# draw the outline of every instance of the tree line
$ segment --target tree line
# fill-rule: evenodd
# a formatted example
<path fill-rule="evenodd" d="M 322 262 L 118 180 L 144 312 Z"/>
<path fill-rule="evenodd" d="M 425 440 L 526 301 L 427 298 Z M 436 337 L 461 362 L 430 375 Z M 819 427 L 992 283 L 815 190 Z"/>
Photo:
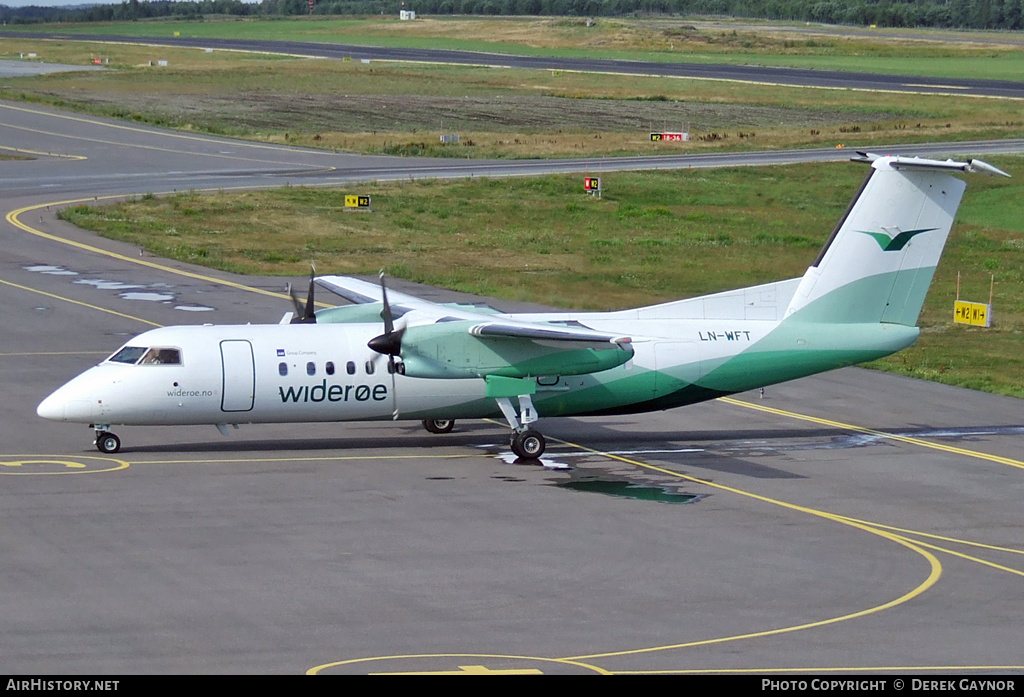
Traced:
<path fill-rule="evenodd" d="M 887 27 L 924 27 L 1018 30 L 1024 28 L 1024 0 L 313 0 L 313 15 L 397 15 L 400 9 L 411 9 L 422 15 L 522 15 L 583 17 L 641 15 L 721 15 L 734 17 Z M 125 0 L 118 4 L 84 6 L 11 8 L 0 4 L 0 19 L 6 23 L 128 21 L 167 17 L 200 21 L 205 17 L 226 15 L 264 17 L 310 14 L 310 0 L 262 0 L 258 3 L 246 3 L 239 0 Z"/>

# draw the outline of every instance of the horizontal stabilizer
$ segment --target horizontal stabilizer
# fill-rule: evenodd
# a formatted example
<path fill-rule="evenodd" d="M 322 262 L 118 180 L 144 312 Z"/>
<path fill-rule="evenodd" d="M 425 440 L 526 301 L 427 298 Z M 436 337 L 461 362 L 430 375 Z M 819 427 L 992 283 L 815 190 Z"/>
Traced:
<path fill-rule="evenodd" d="M 946 170 L 953 170 L 971 173 L 980 173 L 1010 177 L 1007 173 L 980 160 L 972 159 L 967 162 L 957 162 L 950 159 L 944 161 L 896 156 L 885 156 L 889 166 L 895 169 Z M 858 152 L 857 157 L 851 158 L 851 161 L 872 163 L 884 157 L 873 153 Z"/>

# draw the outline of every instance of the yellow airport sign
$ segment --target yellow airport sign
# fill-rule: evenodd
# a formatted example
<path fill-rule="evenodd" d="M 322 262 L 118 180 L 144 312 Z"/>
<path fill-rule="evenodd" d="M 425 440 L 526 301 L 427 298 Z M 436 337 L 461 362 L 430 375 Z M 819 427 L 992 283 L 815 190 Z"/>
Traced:
<path fill-rule="evenodd" d="M 370 208 L 371 200 L 369 196 L 357 195 L 345 195 L 345 208 Z"/>
<path fill-rule="evenodd" d="M 991 305 L 957 300 L 955 301 L 954 318 L 953 322 L 985 327 L 991 327 Z"/>

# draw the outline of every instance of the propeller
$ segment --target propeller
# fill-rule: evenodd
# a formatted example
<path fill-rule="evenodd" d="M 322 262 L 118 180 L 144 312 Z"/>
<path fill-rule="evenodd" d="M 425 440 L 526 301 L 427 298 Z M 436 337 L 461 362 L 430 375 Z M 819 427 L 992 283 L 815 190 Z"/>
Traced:
<path fill-rule="evenodd" d="M 396 381 L 395 374 L 403 371 L 401 364 L 396 364 L 396 357 L 400 356 L 402 348 L 401 342 L 405 327 L 395 330 L 394 316 L 387 297 L 385 277 L 382 269 L 380 276 L 383 308 L 381 314 L 384 324 L 384 333 L 373 338 L 367 344 L 369 348 L 380 354 L 388 356 L 388 371 L 391 376 L 392 384 L 392 396 L 394 405 L 393 418 L 397 420 L 399 413 L 397 395 L 395 388 Z"/>
<path fill-rule="evenodd" d="M 290 322 L 291 324 L 316 323 L 314 295 L 315 282 L 314 284 L 315 268 L 311 263 L 310 278 L 306 303 L 304 308 L 291 285 L 289 284 L 288 291 L 293 303 L 295 310 L 294 315 Z"/>
<path fill-rule="evenodd" d="M 381 354 L 389 356 L 389 362 L 392 368 L 394 367 L 394 359 L 401 354 L 401 339 L 405 327 L 395 330 L 394 317 L 391 307 L 388 301 L 384 274 L 381 270 L 380 277 L 383 308 L 381 314 L 384 324 L 384 333 L 371 339 L 368 343 L 368 347 Z"/>

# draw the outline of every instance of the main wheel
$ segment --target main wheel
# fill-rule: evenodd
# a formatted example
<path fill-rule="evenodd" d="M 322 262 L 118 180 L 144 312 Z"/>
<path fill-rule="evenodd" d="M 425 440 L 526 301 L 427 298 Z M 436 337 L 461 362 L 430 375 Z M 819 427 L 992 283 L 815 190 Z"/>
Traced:
<path fill-rule="evenodd" d="M 451 432 L 454 428 L 455 422 L 454 420 L 446 419 L 427 419 L 422 422 L 424 427 L 428 432 L 438 434 L 443 434 Z"/>
<path fill-rule="evenodd" d="M 544 437 L 539 431 L 528 429 L 528 430 L 512 434 L 511 448 L 518 457 L 524 459 L 537 459 L 541 457 L 545 450 L 546 444 Z"/>
<path fill-rule="evenodd" d="M 120 450 L 121 444 L 119 437 L 112 433 L 106 432 L 102 432 L 97 435 L 96 442 L 97 449 L 101 452 L 109 454 L 116 453 Z"/>

